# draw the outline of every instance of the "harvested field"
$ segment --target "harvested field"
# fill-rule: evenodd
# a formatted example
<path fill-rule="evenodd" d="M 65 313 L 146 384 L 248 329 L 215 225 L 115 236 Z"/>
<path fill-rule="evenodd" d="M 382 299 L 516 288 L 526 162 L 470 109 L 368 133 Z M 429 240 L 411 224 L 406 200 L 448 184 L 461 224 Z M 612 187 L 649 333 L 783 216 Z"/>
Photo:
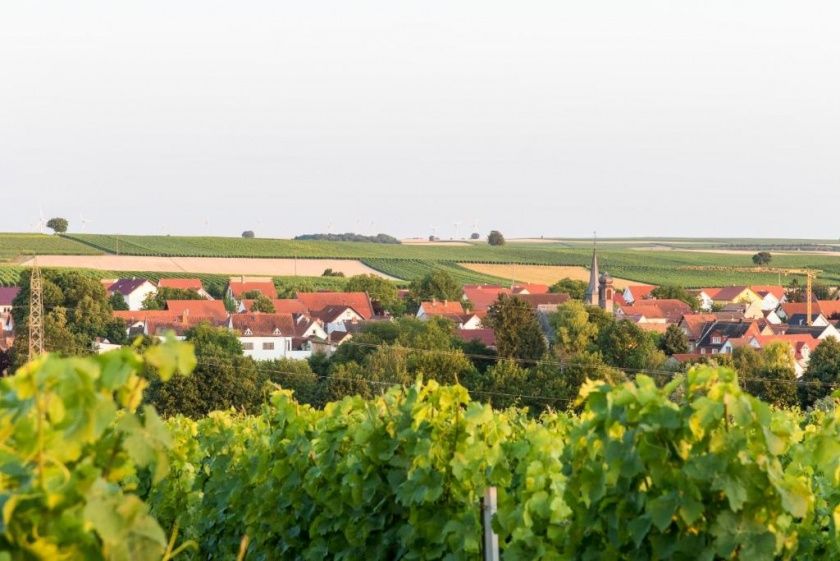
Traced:
<path fill-rule="evenodd" d="M 360 274 L 371 274 L 390 279 L 394 279 L 365 265 L 358 260 L 261 258 L 220 258 L 97 255 L 86 256 L 65 255 L 47 255 L 38 257 L 38 262 L 41 267 L 60 267 L 93 269 L 113 271 L 144 271 L 175 272 L 238 275 L 291 276 L 320 276 L 327 267 L 350 276 Z M 22 265 L 27 266 L 31 265 L 31 260 L 25 260 Z"/>
<path fill-rule="evenodd" d="M 515 265 L 505 264 L 483 264 L 461 263 L 462 267 L 480 273 L 508 279 L 513 279 L 518 282 L 539 283 L 550 285 L 564 278 L 570 278 L 574 280 L 589 281 L 589 271 L 586 267 L 570 266 Z M 630 285 L 638 285 L 642 283 L 614 277 L 614 284 L 617 289 L 622 289 Z"/>

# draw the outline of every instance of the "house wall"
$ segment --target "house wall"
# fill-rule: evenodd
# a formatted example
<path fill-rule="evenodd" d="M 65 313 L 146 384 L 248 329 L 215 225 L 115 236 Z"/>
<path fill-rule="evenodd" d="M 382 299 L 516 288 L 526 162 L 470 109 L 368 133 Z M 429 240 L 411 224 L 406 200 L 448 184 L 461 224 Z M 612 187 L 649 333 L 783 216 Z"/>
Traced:
<path fill-rule="evenodd" d="M 290 337 L 272 336 L 268 337 L 248 336 L 239 336 L 240 343 L 243 345 L 243 352 L 245 356 L 249 356 L 255 360 L 274 360 L 284 358 L 288 358 L 288 355 L 291 351 L 292 341 Z M 273 345 L 273 349 L 264 349 L 265 344 Z"/>
<path fill-rule="evenodd" d="M 141 310 L 143 302 L 148 295 L 157 293 L 157 289 L 150 283 L 146 282 L 135 290 L 125 298 L 125 299 L 130 311 L 134 311 Z"/>
<path fill-rule="evenodd" d="M 363 318 L 348 308 L 337 318 L 332 322 L 326 324 L 326 332 L 331 333 L 334 331 L 346 331 L 345 322 L 359 321 L 363 319 Z"/>

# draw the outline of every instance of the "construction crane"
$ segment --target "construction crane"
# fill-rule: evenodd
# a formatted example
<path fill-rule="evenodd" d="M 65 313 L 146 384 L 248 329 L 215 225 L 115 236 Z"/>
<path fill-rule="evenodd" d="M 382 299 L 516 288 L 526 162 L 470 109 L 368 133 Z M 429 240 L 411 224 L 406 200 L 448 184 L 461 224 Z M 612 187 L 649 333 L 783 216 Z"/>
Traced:
<path fill-rule="evenodd" d="M 726 272 L 757 273 L 773 273 L 781 275 L 802 275 L 806 277 L 806 303 L 807 325 L 812 326 L 813 295 L 812 295 L 813 281 L 822 270 L 805 268 L 753 267 L 711 266 L 700 266 L 685 266 L 679 267 L 679 270 L 690 270 L 711 271 Z"/>

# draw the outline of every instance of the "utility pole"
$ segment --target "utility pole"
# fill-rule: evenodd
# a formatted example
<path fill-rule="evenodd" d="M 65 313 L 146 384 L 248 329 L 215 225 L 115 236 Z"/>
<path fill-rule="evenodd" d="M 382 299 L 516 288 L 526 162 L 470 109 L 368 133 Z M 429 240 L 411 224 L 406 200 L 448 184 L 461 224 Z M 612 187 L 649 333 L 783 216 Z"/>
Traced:
<path fill-rule="evenodd" d="M 30 283 L 29 328 L 29 341 L 28 360 L 33 360 L 44 353 L 43 308 L 41 273 L 35 256 L 33 260 Z"/>

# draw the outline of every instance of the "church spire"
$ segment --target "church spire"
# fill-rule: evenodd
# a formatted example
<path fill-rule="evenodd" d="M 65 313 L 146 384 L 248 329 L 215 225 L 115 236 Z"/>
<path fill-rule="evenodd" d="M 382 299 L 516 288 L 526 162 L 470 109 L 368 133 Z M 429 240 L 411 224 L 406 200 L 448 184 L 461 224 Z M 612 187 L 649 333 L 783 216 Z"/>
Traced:
<path fill-rule="evenodd" d="M 587 305 L 597 306 L 599 303 L 599 271 L 596 249 L 596 239 L 594 236 L 593 241 L 593 248 L 592 261 L 590 269 L 590 277 L 588 286 L 585 292 L 584 300 Z"/>

